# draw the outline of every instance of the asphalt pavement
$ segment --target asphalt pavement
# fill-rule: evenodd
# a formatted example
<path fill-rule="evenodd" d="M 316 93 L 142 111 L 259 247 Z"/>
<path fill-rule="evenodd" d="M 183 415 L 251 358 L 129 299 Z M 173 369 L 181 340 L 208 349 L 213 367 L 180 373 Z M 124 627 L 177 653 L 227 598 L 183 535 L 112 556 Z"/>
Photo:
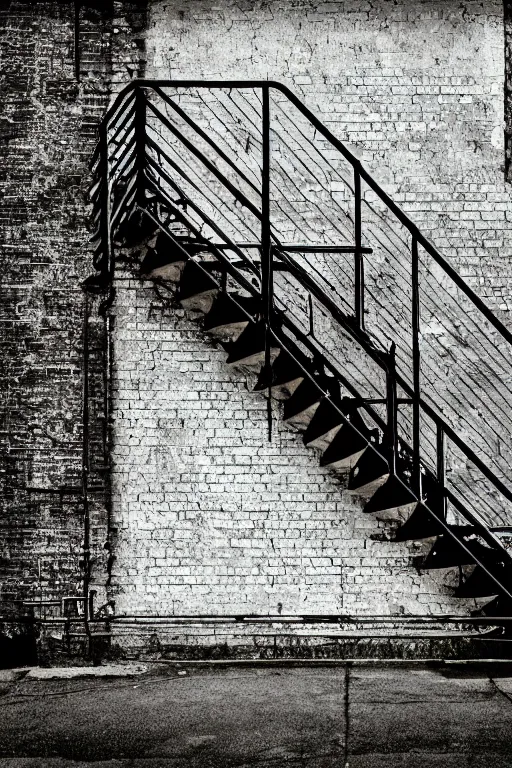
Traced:
<path fill-rule="evenodd" d="M 356 663 L 325 666 L 155 664 L 124 669 L 104 669 L 90 677 L 83 676 L 84 671 L 52 677 L 52 671 L 0 673 L 0 768 L 239 768 L 496 768 L 512 767 L 512 672 L 507 664 L 388 665 Z"/>

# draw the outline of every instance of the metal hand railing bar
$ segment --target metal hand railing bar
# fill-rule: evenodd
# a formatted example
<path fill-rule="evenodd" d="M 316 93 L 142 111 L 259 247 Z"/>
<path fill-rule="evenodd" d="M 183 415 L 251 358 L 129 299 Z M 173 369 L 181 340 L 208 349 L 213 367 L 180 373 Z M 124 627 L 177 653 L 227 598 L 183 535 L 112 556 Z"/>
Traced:
<path fill-rule="evenodd" d="M 186 201 L 188 206 L 195 210 L 200 216 L 215 233 L 226 241 L 226 243 L 242 260 L 250 271 L 260 278 L 260 274 L 257 267 L 235 243 L 231 242 L 222 232 L 215 222 L 200 210 L 196 204 L 191 201 L 168 176 L 167 178 L 169 185 L 177 191 L 181 198 Z M 244 288 L 254 295 L 260 295 L 260 291 L 237 270 L 237 276 L 243 283 Z M 163 189 L 157 185 L 154 188 L 155 193 L 163 198 L 164 202 L 173 208 L 177 207 L 175 203 L 168 199 Z M 201 232 L 190 222 L 191 231 L 198 239 L 202 237 Z M 228 257 L 223 256 L 221 260 L 225 263 L 232 264 Z M 208 243 L 219 253 L 223 253 L 223 249 L 216 248 L 214 244 Z M 148 177 L 149 182 L 154 184 L 150 177 Z M 183 212 L 182 217 L 187 218 Z"/>
<path fill-rule="evenodd" d="M 177 623 L 182 622 L 249 622 L 256 621 L 260 623 L 342 623 L 356 624 L 379 623 L 396 625 L 397 620 L 405 624 L 451 623 L 488 626 L 493 625 L 506 625 L 512 622 L 512 618 L 503 616 L 458 616 L 453 614 L 398 615 L 365 615 L 355 616 L 339 614 L 294 614 L 290 615 L 230 614 L 130 614 L 122 613 L 105 617 L 97 616 L 88 620 L 91 625 L 106 623 L 121 623 L 133 621 L 148 621 Z M 36 617 L 32 615 L 16 615 L 16 622 L 52 625 L 84 623 L 84 616 Z M 1 615 L 0 620 L 8 624 L 12 619 L 12 615 Z"/>
<path fill-rule="evenodd" d="M 124 116 L 120 123 L 116 125 L 114 133 L 109 137 L 109 143 L 114 146 L 121 143 L 122 140 L 121 135 L 126 136 L 126 131 L 123 135 L 123 131 L 128 127 L 130 122 L 134 119 L 136 112 L 136 101 L 134 97 L 131 107 L 124 112 Z"/>
<path fill-rule="evenodd" d="M 151 101 L 147 100 L 147 105 L 149 109 L 156 117 L 160 119 L 167 129 L 172 134 L 185 146 L 187 150 L 199 160 L 226 188 L 239 203 L 249 209 L 252 214 L 260 219 L 261 213 L 248 197 L 234 186 L 230 180 L 199 150 L 195 146 L 192 142 L 179 131 L 170 121 Z"/>
<path fill-rule="evenodd" d="M 232 152 L 234 148 L 228 143 L 227 136 L 232 138 L 236 146 L 240 147 L 241 143 L 234 131 L 225 120 L 223 123 L 223 131 L 222 135 L 213 125 L 210 129 L 215 133 L 218 141 L 223 141 Z M 248 133 L 245 142 L 245 153 L 248 154 L 248 148 L 253 146 L 261 157 L 262 140 L 252 133 Z M 261 183 L 261 170 L 258 163 L 258 172 L 244 160 L 243 165 L 247 172 L 252 174 L 255 183 Z M 211 114 L 213 119 L 219 120 L 222 115 L 215 113 L 207 100 L 203 98 L 200 92 L 196 92 L 199 99 L 205 108 Z M 220 109 L 224 111 L 229 119 L 233 119 L 234 115 L 228 111 L 223 101 L 219 98 L 216 104 L 216 109 Z M 248 122 L 247 119 L 244 124 L 244 129 Z"/>
<path fill-rule="evenodd" d="M 109 180 L 114 180 L 124 173 L 127 167 L 137 159 L 136 144 L 137 144 L 135 136 L 134 136 L 127 145 L 125 151 L 116 157 L 109 176 Z"/>
<path fill-rule="evenodd" d="M 185 174 L 182 168 L 169 158 L 165 152 L 148 136 L 147 142 L 160 156 L 164 158 L 171 168 L 177 172 L 187 183 L 201 195 L 204 195 L 203 191 L 198 187 L 198 185 Z M 159 167 L 147 152 L 146 157 L 147 161 L 160 176 L 169 184 L 173 186 L 172 178 Z M 182 189 L 174 185 L 175 191 L 184 196 L 187 200 L 187 204 L 193 207 L 197 213 L 201 213 L 199 207 L 186 195 Z M 247 263 L 251 263 L 245 253 L 241 256 Z M 224 217 L 228 223 L 235 229 L 232 221 Z M 247 229 L 254 235 L 254 231 L 247 225 Z M 243 237 L 244 233 L 238 230 L 238 234 Z"/>
<path fill-rule="evenodd" d="M 204 199 L 211 202 L 205 190 L 196 182 L 189 175 L 191 173 L 198 178 L 199 183 L 204 182 L 197 170 L 186 163 L 183 156 L 178 154 L 176 148 L 168 144 L 168 142 L 160 140 L 160 144 L 154 141 L 148 132 L 146 138 L 146 142 L 166 163 L 172 167 L 174 171 L 180 175 L 184 181 L 188 184 Z M 249 222 L 244 219 L 243 225 L 248 232 L 243 232 L 235 222 L 232 216 L 228 216 L 224 212 L 228 205 L 227 201 L 211 189 L 207 191 L 219 201 L 215 206 L 218 213 L 220 213 L 228 225 L 237 230 L 239 237 L 243 238 L 248 233 L 254 237 L 258 236 L 257 232 L 251 227 Z M 162 147 L 163 142 L 169 151 L 177 156 L 175 162 L 170 156 Z M 185 173 L 185 165 L 187 170 L 189 174 Z M 228 208 L 228 212 L 232 213 L 231 209 Z"/>
<path fill-rule="evenodd" d="M 260 198 L 261 196 L 261 191 L 234 162 L 202 128 L 161 89 L 157 87 L 154 90 L 165 102 L 169 106 L 209 145 L 224 161 L 228 165 L 253 189 Z"/>
<path fill-rule="evenodd" d="M 353 246 L 325 245 L 316 245 L 292 243 L 282 243 L 280 247 L 284 250 L 290 253 L 353 253 L 355 249 Z M 257 242 L 244 242 L 235 244 L 239 247 L 249 249 L 261 249 L 261 243 Z M 373 250 L 369 248 L 362 248 L 363 252 L 370 254 Z M 226 246 L 222 244 L 216 244 L 216 246 L 225 248 Z"/>

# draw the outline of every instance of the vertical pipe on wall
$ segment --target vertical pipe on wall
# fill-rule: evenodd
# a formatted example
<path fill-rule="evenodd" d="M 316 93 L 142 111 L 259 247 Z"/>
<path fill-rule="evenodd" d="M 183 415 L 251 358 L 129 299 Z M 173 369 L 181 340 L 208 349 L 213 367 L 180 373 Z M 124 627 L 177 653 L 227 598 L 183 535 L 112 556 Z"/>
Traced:
<path fill-rule="evenodd" d="M 442 513 L 444 518 L 446 519 L 447 513 L 447 503 L 446 496 L 444 491 L 445 487 L 446 479 L 445 434 L 442 425 L 438 423 L 437 426 L 436 443 L 437 465 L 437 479 L 442 489 Z"/>
<path fill-rule="evenodd" d="M 89 491 L 88 487 L 89 481 L 90 460 L 89 445 L 89 316 L 89 298 L 86 290 L 84 292 L 83 342 L 83 368 L 82 391 L 82 492 L 84 521 L 83 540 L 83 585 L 84 617 L 86 629 L 88 635 L 89 603 L 90 554 L 90 524 Z"/>
<path fill-rule="evenodd" d="M 364 331 L 364 266 L 363 255 L 361 251 L 362 245 L 361 197 L 361 177 L 356 167 L 354 170 L 354 232 L 355 242 L 354 265 L 354 309 L 357 326 Z"/>
<path fill-rule="evenodd" d="M 421 484 L 420 443 L 420 397 L 421 379 L 419 338 L 420 330 L 419 272 L 419 265 L 418 244 L 416 238 L 413 238 L 411 252 L 412 305 L 412 347 L 413 369 L 413 431 L 412 435 L 413 447 L 413 489 L 420 499 L 422 490 Z"/>
<path fill-rule="evenodd" d="M 389 464 L 390 474 L 396 474 L 396 460 L 398 443 L 397 428 L 398 407 L 396 373 L 396 345 L 394 341 L 390 347 L 386 375 L 387 397 L 387 419 Z"/>
<path fill-rule="evenodd" d="M 265 326 L 265 369 L 269 384 L 267 404 L 268 434 L 269 442 L 272 436 L 271 370 L 270 357 L 271 333 L 271 320 L 273 296 L 273 267 L 272 263 L 273 257 L 271 241 L 270 216 L 270 109 L 269 86 L 263 86 L 262 91 L 262 206 L 261 229 L 261 276 L 262 282 L 261 286 L 264 322 Z"/>

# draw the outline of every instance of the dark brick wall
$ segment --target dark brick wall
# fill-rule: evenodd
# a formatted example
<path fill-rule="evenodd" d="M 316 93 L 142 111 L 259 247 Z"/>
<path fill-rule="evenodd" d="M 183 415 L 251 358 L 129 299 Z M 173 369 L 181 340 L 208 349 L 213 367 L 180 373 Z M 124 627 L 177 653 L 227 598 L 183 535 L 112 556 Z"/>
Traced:
<path fill-rule="evenodd" d="M 3 97 L 0 106 L 0 266 L 2 274 L 0 292 L 0 398 L 1 406 L 0 437 L 0 581 L 5 610 L 16 605 L 12 601 L 37 597 L 50 598 L 82 590 L 81 549 L 83 543 L 84 507 L 82 492 L 82 392 L 84 295 L 79 283 L 92 271 L 88 241 L 87 164 L 95 145 L 97 128 L 113 87 L 143 73 L 140 32 L 144 24 L 144 4 L 120 2 L 83 3 L 80 15 L 80 82 L 76 81 L 74 65 L 74 2 L 0 2 L 0 80 Z M 97 317 L 97 306 L 91 306 L 92 457 L 91 494 L 92 543 L 97 549 L 105 539 L 105 506 L 102 433 L 102 369 L 104 346 L 103 321 Z"/>

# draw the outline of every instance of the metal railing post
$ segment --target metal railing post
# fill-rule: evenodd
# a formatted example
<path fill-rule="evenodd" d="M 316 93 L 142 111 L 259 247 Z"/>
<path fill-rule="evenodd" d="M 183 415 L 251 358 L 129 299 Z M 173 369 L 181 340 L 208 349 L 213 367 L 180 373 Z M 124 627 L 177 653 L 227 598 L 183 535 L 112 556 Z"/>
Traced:
<path fill-rule="evenodd" d="M 137 177 L 136 184 L 137 188 L 136 193 L 136 202 L 141 205 L 144 205 L 145 199 L 145 170 L 146 164 L 145 160 L 146 144 L 146 129 L 147 111 L 146 106 L 147 102 L 144 90 L 139 86 L 135 93 L 135 131 L 136 151 L 136 171 Z"/>
<path fill-rule="evenodd" d="M 354 203 L 355 207 L 354 216 L 354 234 L 355 242 L 354 265 L 354 307 L 357 326 L 364 331 L 364 263 L 362 251 L 361 195 L 361 177 L 357 168 L 354 168 Z"/>
<path fill-rule="evenodd" d="M 437 479 L 442 491 L 442 514 L 445 520 L 447 516 L 447 498 L 445 493 L 446 471 L 445 440 L 445 433 L 442 425 L 438 423 L 436 435 Z"/>
<path fill-rule="evenodd" d="M 272 435 L 271 379 L 270 355 L 273 293 L 273 255 L 271 239 L 270 216 L 270 109 L 269 86 L 262 86 L 262 205 L 261 228 L 261 287 L 262 309 L 265 328 L 265 368 L 266 374 L 269 378 L 269 387 L 267 405 L 268 427 L 268 437 L 270 442 Z"/>
<path fill-rule="evenodd" d="M 396 369 L 396 345 L 394 341 L 390 347 L 388 358 L 388 364 L 386 374 L 386 385 L 387 391 L 386 395 L 387 415 L 387 431 L 389 463 L 390 474 L 396 474 L 396 461 L 398 442 L 397 426 L 398 408 L 397 392 Z"/>
<path fill-rule="evenodd" d="M 420 323 L 419 279 L 418 241 L 413 236 L 411 253 L 412 261 L 412 347 L 413 377 L 413 401 L 412 405 L 413 411 L 412 416 L 413 470 L 412 483 L 413 489 L 421 500 L 422 491 L 420 440 L 420 421 L 421 417 L 420 410 L 421 385 L 420 374 L 420 350 L 419 345 Z"/>

